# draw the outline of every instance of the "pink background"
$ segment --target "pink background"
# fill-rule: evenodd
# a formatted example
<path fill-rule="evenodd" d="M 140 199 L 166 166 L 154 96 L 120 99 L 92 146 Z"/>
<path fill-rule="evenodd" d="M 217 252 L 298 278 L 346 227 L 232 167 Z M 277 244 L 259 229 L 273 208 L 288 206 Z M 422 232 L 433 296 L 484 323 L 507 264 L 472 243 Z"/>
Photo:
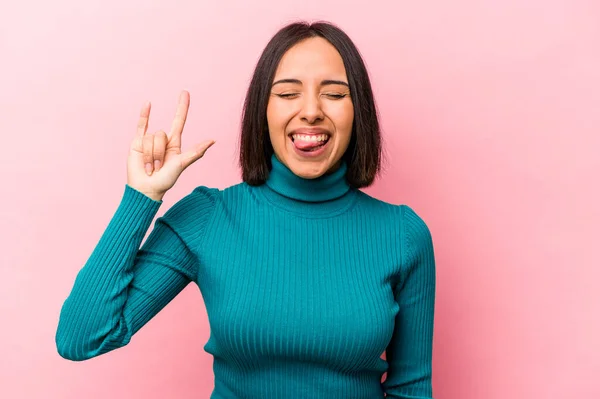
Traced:
<path fill-rule="evenodd" d="M 598 245 L 600 148 L 600 4 L 596 0 L 524 1 L 471 0 L 403 2 L 296 1 L 211 2 L 60 0 L 49 2 L 9 2 L 2 6 L 0 30 L 0 126 L 2 133 L 0 212 L 1 235 L 0 267 L 0 398 L 208 398 L 213 386 L 212 357 L 202 350 L 210 332 L 201 296 L 195 284 L 189 287 L 139 332 L 127 347 L 79 364 L 60 358 L 53 343 L 60 307 L 118 205 L 124 189 L 126 158 L 142 102 L 153 101 L 150 131 L 169 128 L 180 89 L 190 90 L 192 102 L 183 140 L 184 149 L 209 137 L 218 140 L 203 159 L 187 169 L 167 196 L 158 216 L 199 184 L 222 188 L 239 182 L 236 146 L 243 98 L 254 64 L 270 37 L 286 23 L 297 18 L 337 22 L 356 42 L 370 70 L 386 141 L 387 173 L 366 192 L 389 202 L 409 204 L 426 220 L 434 237 L 438 275 L 433 380 L 435 399 L 600 398 L 600 313 Z"/>

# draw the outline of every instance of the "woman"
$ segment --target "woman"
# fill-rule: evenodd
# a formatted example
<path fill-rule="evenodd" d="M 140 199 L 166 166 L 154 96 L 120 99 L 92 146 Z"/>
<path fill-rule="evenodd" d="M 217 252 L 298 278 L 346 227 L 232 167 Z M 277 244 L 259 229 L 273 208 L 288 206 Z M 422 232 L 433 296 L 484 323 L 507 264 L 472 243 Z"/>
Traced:
<path fill-rule="evenodd" d="M 435 287 L 435 270 L 432 238 L 424 221 L 407 205 L 393 205 L 373 198 L 358 189 L 370 185 L 380 169 L 380 133 L 372 91 L 365 66 L 350 38 L 333 24 L 321 23 L 293 23 L 280 30 L 269 42 L 258 63 L 245 102 L 240 147 L 243 182 L 222 190 L 199 186 L 159 217 L 145 243 L 139 247 L 168 189 L 172 187 L 183 170 L 202 156 L 215 140 L 207 140 L 188 153 L 181 153 L 181 137 L 189 105 L 189 94 L 183 91 L 171 133 L 146 134 L 150 104 L 142 109 L 137 135 L 132 144 L 128 162 L 128 180 L 120 205 L 85 266 L 81 270 L 61 311 L 56 338 L 59 355 L 72 360 L 85 360 L 128 344 L 133 335 L 192 281 L 199 285 L 206 307 L 212 334 L 203 349 L 214 356 L 215 386 L 211 398 L 383 398 L 432 398 L 431 369 Z"/>

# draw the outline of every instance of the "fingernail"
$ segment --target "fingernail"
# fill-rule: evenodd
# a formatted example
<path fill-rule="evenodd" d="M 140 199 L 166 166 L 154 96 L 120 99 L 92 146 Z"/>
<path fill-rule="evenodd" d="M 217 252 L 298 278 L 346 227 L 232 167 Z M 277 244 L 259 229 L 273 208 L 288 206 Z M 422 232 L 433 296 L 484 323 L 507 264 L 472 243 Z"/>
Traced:
<path fill-rule="evenodd" d="M 159 160 L 155 160 L 154 163 L 154 169 L 157 170 L 158 170 L 160 166 L 160 162 Z"/>
<path fill-rule="evenodd" d="M 145 168 L 147 175 L 151 175 L 152 171 L 152 164 L 150 163 L 146 163 L 145 166 Z"/>

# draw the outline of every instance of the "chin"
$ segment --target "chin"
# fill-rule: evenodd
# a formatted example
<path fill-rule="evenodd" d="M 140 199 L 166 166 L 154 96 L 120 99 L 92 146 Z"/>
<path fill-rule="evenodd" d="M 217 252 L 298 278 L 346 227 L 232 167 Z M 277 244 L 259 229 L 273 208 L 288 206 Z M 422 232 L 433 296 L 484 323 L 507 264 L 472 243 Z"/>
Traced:
<path fill-rule="evenodd" d="M 332 166 L 327 158 L 320 160 L 298 160 L 291 157 L 291 161 L 290 161 L 288 166 L 293 173 L 300 177 L 307 179 L 315 179 L 323 175 L 325 175 Z"/>
<path fill-rule="evenodd" d="M 304 178 L 305 179 L 315 179 L 323 175 L 325 173 L 314 173 L 309 171 L 307 172 L 301 171 L 297 171 L 293 170 L 294 173 L 300 177 Z"/>

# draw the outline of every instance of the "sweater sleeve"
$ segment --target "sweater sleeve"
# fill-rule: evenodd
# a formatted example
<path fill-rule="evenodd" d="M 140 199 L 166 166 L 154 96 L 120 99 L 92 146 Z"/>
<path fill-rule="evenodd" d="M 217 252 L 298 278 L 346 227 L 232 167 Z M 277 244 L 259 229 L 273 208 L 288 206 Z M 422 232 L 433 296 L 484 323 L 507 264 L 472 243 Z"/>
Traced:
<path fill-rule="evenodd" d="M 196 256 L 192 253 L 180 234 L 187 208 L 198 190 L 180 200 L 161 217 L 157 218 L 153 229 L 142 247 L 140 245 L 162 202 L 154 200 L 126 184 L 120 204 L 88 260 L 76 276 L 72 289 L 61 308 L 55 339 L 58 352 L 63 358 L 75 361 L 86 360 L 127 345 L 134 334 L 162 309 L 196 277 L 198 265 Z M 206 216 L 211 208 L 211 201 L 205 196 L 195 201 L 196 208 L 202 208 L 201 216 Z"/>
<path fill-rule="evenodd" d="M 387 398 L 402 399 L 432 399 L 432 356 L 435 296 L 435 264 L 432 238 L 426 223 L 409 207 L 402 204 L 402 269 L 398 283 L 394 288 L 394 295 L 399 308 L 395 321 L 395 329 L 386 351 L 386 359 L 389 365 L 387 376 L 382 385 Z"/>

